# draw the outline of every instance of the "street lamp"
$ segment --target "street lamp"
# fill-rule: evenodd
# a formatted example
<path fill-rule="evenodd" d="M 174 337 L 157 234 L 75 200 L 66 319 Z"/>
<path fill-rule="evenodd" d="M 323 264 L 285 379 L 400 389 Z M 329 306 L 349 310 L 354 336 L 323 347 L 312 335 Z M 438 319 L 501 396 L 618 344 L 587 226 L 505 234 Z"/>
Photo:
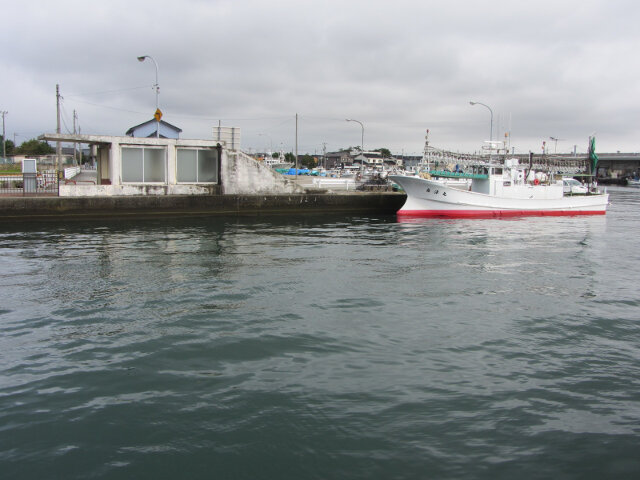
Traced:
<path fill-rule="evenodd" d="M 561 139 L 554 137 L 550 137 L 549 136 L 550 140 L 554 141 L 554 154 L 557 153 L 557 145 L 558 141 L 563 141 L 563 139 Z"/>
<path fill-rule="evenodd" d="M 139 56 L 137 58 L 139 62 L 144 62 L 148 58 L 154 63 L 155 67 L 156 78 L 154 87 L 156 92 L 156 108 L 155 117 L 158 123 L 156 133 L 156 137 L 159 137 L 159 124 L 161 116 L 162 115 L 159 109 L 159 94 L 158 71 L 158 65 L 156 61 L 151 56 L 147 55 Z"/>
<path fill-rule="evenodd" d="M 360 124 L 362 130 L 361 143 L 361 147 L 362 153 L 364 158 L 364 128 L 363 124 L 359 120 L 351 119 L 344 119 L 348 122 L 355 122 L 359 124 Z M 363 159 L 361 163 L 361 170 L 363 170 L 364 166 L 364 159 Z"/>
<path fill-rule="evenodd" d="M 481 105 L 485 107 L 489 110 L 491 115 L 490 134 L 490 145 L 492 149 L 492 133 L 493 127 L 492 129 L 493 121 L 493 113 L 491 108 L 487 105 L 483 103 L 479 102 L 469 101 L 470 105 Z"/>
<path fill-rule="evenodd" d="M 5 123 L 5 116 L 10 112 L 6 111 L 1 111 L 0 113 L 2 117 L 2 143 L 3 141 L 2 148 L 2 155 L 3 161 L 6 161 L 6 144 Z M 14 147 L 15 145 L 15 140 L 14 142 Z"/>

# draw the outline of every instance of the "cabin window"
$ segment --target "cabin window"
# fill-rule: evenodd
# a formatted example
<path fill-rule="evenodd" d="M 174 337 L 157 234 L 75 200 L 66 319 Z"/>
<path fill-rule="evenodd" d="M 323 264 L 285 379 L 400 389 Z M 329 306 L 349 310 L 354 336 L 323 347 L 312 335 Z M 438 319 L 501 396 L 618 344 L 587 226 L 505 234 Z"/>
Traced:
<path fill-rule="evenodd" d="M 218 149 L 199 149 L 177 148 L 177 181 L 183 183 L 217 183 L 218 179 Z"/>
<path fill-rule="evenodd" d="M 132 183 L 164 183 L 166 180 L 166 148 L 122 147 L 122 181 Z"/>

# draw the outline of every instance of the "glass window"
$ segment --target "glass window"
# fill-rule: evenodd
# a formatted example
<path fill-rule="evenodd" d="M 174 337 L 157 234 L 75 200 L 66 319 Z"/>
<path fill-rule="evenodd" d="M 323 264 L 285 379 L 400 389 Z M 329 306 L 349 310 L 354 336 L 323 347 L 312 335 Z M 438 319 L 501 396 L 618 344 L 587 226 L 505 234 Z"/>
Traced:
<path fill-rule="evenodd" d="M 198 150 L 198 182 L 218 182 L 218 150 L 216 149 Z"/>
<path fill-rule="evenodd" d="M 122 182 L 143 182 L 143 149 L 139 148 L 128 148 L 122 147 Z"/>
<path fill-rule="evenodd" d="M 165 149 L 152 149 L 144 148 L 144 182 L 165 182 Z"/>
<path fill-rule="evenodd" d="M 177 182 L 197 182 L 197 150 L 185 149 L 177 149 Z"/>
<path fill-rule="evenodd" d="M 208 149 L 195 149 L 179 148 L 177 152 L 177 181 L 187 183 L 216 183 L 218 180 L 218 150 L 214 148 Z"/>
<path fill-rule="evenodd" d="M 122 147 L 122 181 L 139 183 L 154 182 L 164 183 L 166 181 L 165 168 L 166 149 L 162 148 Z"/>

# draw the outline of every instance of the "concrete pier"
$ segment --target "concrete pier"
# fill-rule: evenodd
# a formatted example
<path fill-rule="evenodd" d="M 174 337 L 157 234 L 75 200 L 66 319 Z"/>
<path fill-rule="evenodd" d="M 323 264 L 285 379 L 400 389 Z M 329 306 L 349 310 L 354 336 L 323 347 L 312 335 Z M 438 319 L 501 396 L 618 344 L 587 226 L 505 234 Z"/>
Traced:
<path fill-rule="evenodd" d="M 0 222 L 14 222 L 18 221 L 119 218 L 198 215 L 203 216 L 283 214 L 333 214 L 337 213 L 358 214 L 394 214 L 403 204 L 406 198 L 406 194 L 391 192 L 331 194 L 315 193 L 302 194 L 260 195 L 130 196 L 98 197 L 0 197 Z"/>

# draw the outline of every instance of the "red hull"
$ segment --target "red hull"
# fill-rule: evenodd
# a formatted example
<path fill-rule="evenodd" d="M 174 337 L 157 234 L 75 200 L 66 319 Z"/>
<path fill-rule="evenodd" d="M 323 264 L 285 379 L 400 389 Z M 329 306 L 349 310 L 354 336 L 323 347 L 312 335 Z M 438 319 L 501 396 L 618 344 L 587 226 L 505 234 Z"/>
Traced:
<path fill-rule="evenodd" d="M 587 211 L 569 210 L 475 210 L 398 210 L 397 216 L 431 218 L 497 218 L 527 216 L 565 216 L 588 215 L 603 215 L 607 212 L 603 210 Z"/>

